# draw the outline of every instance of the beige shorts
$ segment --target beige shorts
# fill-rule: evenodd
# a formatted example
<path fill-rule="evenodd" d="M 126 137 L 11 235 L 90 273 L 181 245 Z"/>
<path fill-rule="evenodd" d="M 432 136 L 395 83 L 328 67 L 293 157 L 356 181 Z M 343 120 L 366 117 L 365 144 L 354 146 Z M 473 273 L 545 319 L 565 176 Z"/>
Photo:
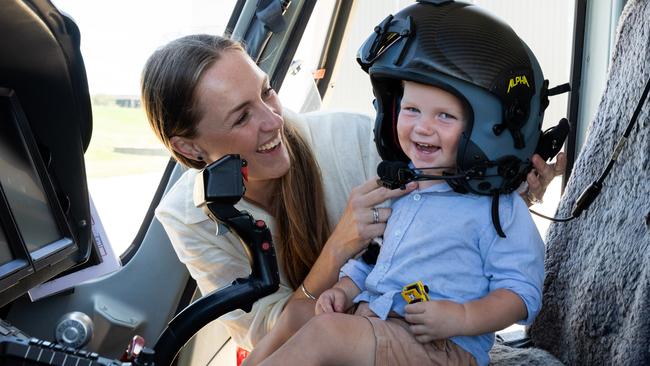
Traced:
<path fill-rule="evenodd" d="M 359 304 L 354 314 L 367 318 L 373 329 L 376 341 L 375 366 L 402 366 L 410 365 L 419 366 L 424 364 L 431 365 L 448 365 L 477 366 L 476 361 L 472 355 L 448 339 L 438 340 L 425 344 L 418 342 L 409 330 L 409 325 L 402 317 L 389 317 L 384 321 L 377 317 L 369 308 L 368 303 Z"/>

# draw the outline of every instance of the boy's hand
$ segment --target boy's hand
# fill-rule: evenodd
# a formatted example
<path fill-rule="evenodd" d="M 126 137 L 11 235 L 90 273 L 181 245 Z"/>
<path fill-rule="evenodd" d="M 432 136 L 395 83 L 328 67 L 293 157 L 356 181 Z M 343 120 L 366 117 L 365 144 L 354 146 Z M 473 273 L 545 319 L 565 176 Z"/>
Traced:
<path fill-rule="evenodd" d="M 336 312 L 340 313 L 344 312 L 350 305 L 346 294 L 342 288 L 334 287 L 322 293 L 318 299 L 316 303 L 315 310 L 316 315 L 324 313 L 331 313 Z"/>
<path fill-rule="evenodd" d="M 405 320 L 411 324 L 410 329 L 419 343 L 426 343 L 440 339 L 444 339 L 462 334 L 465 320 L 465 307 L 461 304 L 445 300 L 433 301 L 422 302 L 406 305 L 405 310 Z"/>

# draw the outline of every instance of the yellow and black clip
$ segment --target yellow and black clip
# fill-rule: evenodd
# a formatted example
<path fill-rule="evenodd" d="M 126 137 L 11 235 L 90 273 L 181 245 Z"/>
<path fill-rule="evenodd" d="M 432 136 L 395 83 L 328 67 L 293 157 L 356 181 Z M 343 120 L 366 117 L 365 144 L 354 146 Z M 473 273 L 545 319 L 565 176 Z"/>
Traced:
<path fill-rule="evenodd" d="M 417 281 L 403 287 L 401 294 L 405 301 L 409 304 L 428 301 L 430 300 L 428 293 L 429 291 L 428 286 L 424 285 L 421 281 Z"/>

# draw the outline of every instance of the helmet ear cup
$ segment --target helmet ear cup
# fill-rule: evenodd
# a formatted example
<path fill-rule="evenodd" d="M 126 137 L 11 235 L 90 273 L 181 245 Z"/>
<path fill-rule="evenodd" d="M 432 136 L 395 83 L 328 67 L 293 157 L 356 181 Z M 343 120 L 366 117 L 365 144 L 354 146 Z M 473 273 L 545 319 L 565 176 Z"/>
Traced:
<path fill-rule="evenodd" d="M 401 100 L 404 93 L 394 94 L 391 104 L 392 111 L 391 115 L 392 123 L 392 132 L 391 132 L 393 140 L 392 142 L 395 150 L 397 154 L 404 153 L 402 149 L 399 141 L 399 137 L 397 128 L 398 120 L 401 108 Z"/>
<path fill-rule="evenodd" d="M 400 110 L 403 89 L 401 85 L 401 81 L 392 79 L 384 80 L 373 80 L 376 98 L 374 103 L 377 113 L 374 130 L 375 141 L 380 155 L 384 160 L 409 162 L 409 160 L 401 148 L 399 141 L 397 130 L 397 123 Z"/>

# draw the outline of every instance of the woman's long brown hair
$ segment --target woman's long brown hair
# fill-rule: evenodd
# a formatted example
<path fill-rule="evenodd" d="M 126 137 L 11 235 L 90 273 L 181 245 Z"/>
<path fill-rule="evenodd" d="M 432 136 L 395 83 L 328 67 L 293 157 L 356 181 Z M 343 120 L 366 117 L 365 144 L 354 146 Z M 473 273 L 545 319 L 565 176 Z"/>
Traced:
<path fill-rule="evenodd" d="M 291 163 L 290 169 L 282 178 L 279 186 L 278 199 L 271 211 L 276 220 L 281 243 L 279 257 L 282 258 L 281 265 L 291 286 L 295 289 L 300 285 L 316 260 L 330 234 L 330 228 L 327 217 L 321 173 L 313 154 L 310 148 L 293 125 L 285 122 L 284 130 Z"/>
<path fill-rule="evenodd" d="M 227 38 L 209 35 L 191 35 L 175 40 L 153 53 L 147 62 L 143 71 L 141 87 L 143 107 L 152 128 L 157 136 L 180 164 L 199 169 L 205 166 L 204 162 L 190 159 L 176 152 L 170 141 L 173 136 L 192 138 L 196 136 L 196 128 L 200 117 L 195 93 L 202 74 L 217 61 L 226 50 L 244 50 L 240 44 Z M 276 237 L 279 263 L 291 286 L 296 290 L 313 265 L 330 233 L 320 169 L 310 148 L 291 122 L 285 119 L 284 134 L 291 163 L 288 173 L 280 179 L 271 213 L 276 220 L 278 231 Z"/>

